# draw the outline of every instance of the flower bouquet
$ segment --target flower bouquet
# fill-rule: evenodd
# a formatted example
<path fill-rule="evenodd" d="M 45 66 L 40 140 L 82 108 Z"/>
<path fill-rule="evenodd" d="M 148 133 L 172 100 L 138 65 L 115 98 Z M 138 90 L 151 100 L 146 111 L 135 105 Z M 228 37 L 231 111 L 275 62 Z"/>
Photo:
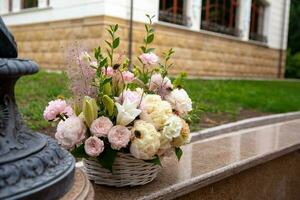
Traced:
<path fill-rule="evenodd" d="M 174 52 L 173 49 L 166 51 L 161 63 L 158 56 L 154 54 L 154 49 L 149 47 L 154 38 L 154 30 L 152 26 L 152 17 L 148 16 L 149 23 L 145 24 L 146 35 L 141 48 L 142 53 L 138 58 L 140 64 L 130 67 L 128 59 L 114 58 L 121 39 L 116 36 L 118 25 L 111 25 L 107 30 L 111 39 L 105 41 L 108 46 L 105 57 L 100 47 L 94 49 L 94 59 L 86 52 L 81 52 L 75 58 L 78 67 L 76 72 L 69 73 L 71 88 L 73 92 L 72 99 L 66 101 L 62 98 L 49 102 L 44 112 L 44 118 L 49 121 L 58 122 L 55 137 L 60 145 L 69 150 L 77 158 L 83 158 L 84 169 L 90 179 L 98 184 L 111 185 L 116 187 L 142 185 L 151 181 L 156 177 L 161 165 L 160 158 L 174 152 L 179 160 L 182 155 L 181 146 L 189 142 L 190 136 L 188 113 L 192 110 L 192 102 L 182 85 L 185 74 L 181 74 L 172 81 L 168 77 L 168 69 L 173 65 L 168 63 Z"/>

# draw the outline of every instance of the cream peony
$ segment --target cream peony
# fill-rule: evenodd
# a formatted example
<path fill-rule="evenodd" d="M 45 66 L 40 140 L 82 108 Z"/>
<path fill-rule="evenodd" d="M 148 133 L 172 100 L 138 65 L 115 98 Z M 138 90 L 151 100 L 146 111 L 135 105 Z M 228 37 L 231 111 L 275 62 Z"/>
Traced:
<path fill-rule="evenodd" d="M 58 123 L 57 130 L 55 137 L 58 141 L 58 143 L 62 145 L 64 148 L 69 149 L 73 147 L 77 144 L 81 142 L 85 137 L 86 128 L 81 118 L 73 116 L 71 117 L 70 117 L 64 121 L 62 120 Z"/>
<path fill-rule="evenodd" d="M 108 135 L 108 139 L 110 143 L 112 148 L 118 150 L 119 150 L 122 148 L 127 146 L 129 142 L 131 137 L 131 133 L 125 126 L 117 125 L 118 126 L 114 126 L 109 132 Z"/>
<path fill-rule="evenodd" d="M 174 114 L 173 116 L 169 117 L 164 125 L 162 133 L 165 137 L 170 139 L 175 138 L 179 136 L 182 128 L 182 125 L 181 118 L 180 118 Z"/>
<path fill-rule="evenodd" d="M 164 98 L 172 105 L 172 108 L 178 112 L 180 116 L 184 116 L 188 114 L 188 112 L 192 110 L 192 102 L 188 95 L 184 89 L 175 89 L 168 95 Z"/>
<path fill-rule="evenodd" d="M 181 118 L 182 128 L 179 136 L 173 139 L 172 144 L 172 146 L 177 147 L 179 147 L 190 142 L 191 137 L 190 136 L 190 132 L 189 125 L 182 119 Z"/>
<path fill-rule="evenodd" d="M 139 159 L 148 160 L 153 159 L 153 158 L 157 153 L 160 147 L 160 133 L 156 131 L 155 127 L 151 124 L 141 120 L 137 120 L 136 122 L 135 120 L 134 126 L 132 130 L 134 137 L 130 146 L 130 151 L 133 156 Z"/>
<path fill-rule="evenodd" d="M 163 101 L 159 95 L 148 94 L 143 98 L 142 105 L 141 104 L 140 108 L 142 111 L 140 115 L 141 119 L 154 125 L 157 130 L 161 130 L 163 127 L 167 119 L 171 116 L 172 112 L 172 110 L 171 106 L 167 101 Z"/>
<path fill-rule="evenodd" d="M 91 136 L 93 137 L 89 137 L 85 142 L 84 147 L 86 154 L 92 157 L 96 157 L 100 155 L 103 152 L 104 148 L 104 142 L 97 137 L 95 136 Z"/>
<path fill-rule="evenodd" d="M 99 137 L 107 136 L 107 135 L 109 131 L 113 126 L 113 124 L 109 118 L 102 116 L 92 122 L 90 129 L 91 133 L 96 136 Z"/>

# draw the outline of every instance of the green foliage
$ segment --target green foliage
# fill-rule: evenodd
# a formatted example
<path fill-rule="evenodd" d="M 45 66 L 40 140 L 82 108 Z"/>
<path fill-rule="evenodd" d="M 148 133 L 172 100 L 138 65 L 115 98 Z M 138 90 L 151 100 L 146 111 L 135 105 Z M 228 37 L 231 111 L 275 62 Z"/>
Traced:
<path fill-rule="evenodd" d="M 159 70 L 163 77 L 167 76 L 168 74 L 169 67 L 170 69 L 173 65 L 173 63 L 169 64 L 168 61 L 169 61 L 171 57 L 175 52 L 173 49 L 174 48 L 170 48 L 169 50 L 163 53 L 164 61 L 163 65 L 162 63 L 159 63 L 160 67 L 160 69 Z"/>
<path fill-rule="evenodd" d="M 85 153 L 84 144 L 81 144 L 81 145 L 75 148 L 71 151 L 69 152 L 76 158 L 88 158 L 88 155 Z"/>
<path fill-rule="evenodd" d="M 291 0 L 290 14 L 289 25 L 288 46 L 289 50 L 287 51 L 286 68 L 285 77 L 292 78 L 300 78 L 300 59 L 299 61 L 300 53 L 300 31 L 299 33 L 300 27 L 300 1 L 298 0 Z"/>
<path fill-rule="evenodd" d="M 145 162 L 152 163 L 156 165 L 158 165 L 162 166 L 160 159 L 158 155 L 154 155 L 156 156 L 151 160 L 144 160 Z"/>
<path fill-rule="evenodd" d="M 175 153 L 178 160 L 178 162 L 181 158 L 183 154 L 183 152 L 181 148 L 180 147 L 176 147 L 175 149 Z"/>
<path fill-rule="evenodd" d="M 181 73 L 174 79 L 173 84 L 174 88 L 184 88 L 184 80 L 187 76 L 187 74 L 185 73 Z"/>
<path fill-rule="evenodd" d="M 113 66 L 113 62 L 114 50 L 119 46 L 120 42 L 120 38 L 118 37 L 116 37 L 116 33 L 118 29 L 118 24 L 114 25 L 110 25 L 108 30 L 107 28 L 107 31 L 109 34 L 111 38 L 111 41 L 109 41 L 105 40 L 105 41 L 109 48 L 107 49 L 106 49 L 108 56 L 110 60 L 110 66 Z"/>
<path fill-rule="evenodd" d="M 298 0 L 291 0 L 290 14 L 289 25 L 288 48 L 289 47 L 291 50 L 291 54 L 293 55 L 298 52 L 300 52 L 300 31 L 299 33 L 300 27 L 300 1 Z"/>
<path fill-rule="evenodd" d="M 300 51 L 297 53 L 293 55 L 292 55 L 289 50 L 287 53 L 287 57 L 286 66 L 285 76 L 291 78 L 300 78 Z"/>
<path fill-rule="evenodd" d="M 152 27 L 152 23 L 153 25 L 152 19 L 156 16 L 151 16 L 151 17 L 148 15 L 146 15 L 148 19 L 148 24 L 145 24 L 145 27 L 146 35 L 143 41 L 144 41 L 143 47 L 142 45 L 140 48 L 143 53 L 147 53 L 151 52 L 155 50 L 154 48 L 148 48 L 148 45 L 152 43 L 154 39 L 154 29 Z"/>
<path fill-rule="evenodd" d="M 112 167 L 114 163 L 115 159 L 117 155 L 117 151 L 112 149 L 110 146 L 111 145 L 106 145 L 105 149 L 104 150 L 97 158 L 103 168 L 110 170 L 112 173 Z"/>

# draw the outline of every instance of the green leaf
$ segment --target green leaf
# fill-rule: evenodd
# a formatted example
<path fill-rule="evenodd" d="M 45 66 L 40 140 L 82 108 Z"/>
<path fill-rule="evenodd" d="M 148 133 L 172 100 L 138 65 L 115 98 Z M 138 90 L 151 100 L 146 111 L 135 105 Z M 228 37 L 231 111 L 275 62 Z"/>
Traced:
<path fill-rule="evenodd" d="M 149 53 L 154 51 L 156 49 L 154 48 L 150 48 L 146 50 L 145 53 Z"/>
<path fill-rule="evenodd" d="M 106 40 L 105 41 L 109 47 L 112 47 L 111 43 Z"/>
<path fill-rule="evenodd" d="M 150 34 L 149 36 L 148 34 L 147 40 L 147 44 L 151 43 L 154 39 L 154 34 Z"/>
<path fill-rule="evenodd" d="M 110 29 L 106 29 L 107 31 L 107 33 L 108 31 L 111 36 L 112 37 L 113 37 L 113 33 Z"/>
<path fill-rule="evenodd" d="M 104 150 L 97 158 L 103 168 L 110 170 L 112 173 L 112 167 L 114 163 L 115 159 L 117 155 L 117 151 L 112 149 L 110 146 L 106 146 Z"/>
<path fill-rule="evenodd" d="M 113 41 L 113 47 L 114 49 L 118 47 L 120 42 L 120 38 L 119 37 L 117 38 Z"/>
<path fill-rule="evenodd" d="M 107 64 L 107 58 L 103 59 L 99 64 L 100 68 L 105 67 Z"/>
<path fill-rule="evenodd" d="M 175 149 L 175 153 L 177 157 L 178 161 L 179 161 L 183 154 L 183 152 L 181 148 L 180 147 L 176 147 Z"/>
<path fill-rule="evenodd" d="M 147 24 L 144 25 L 147 32 L 148 32 L 149 29 Z"/>
<path fill-rule="evenodd" d="M 144 54 L 146 51 L 146 47 L 145 46 L 141 46 L 140 48 Z"/>
<path fill-rule="evenodd" d="M 145 162 L 152 163 L 156 165 L 158 165 L 162 166 L 160 159 L 158 155 L 155 155 L 155 158 L 151 160 L 144 160 Z"/>
<path fill-rule="evenodd" d="M 114 28 L 114 32 L 116 32 L 118 29 L 118 24 L 115 24 Z"/>
<path fill-rule="evenodd" d="M 84 144 L 81 144 L 81 145 L 73 149 L 70 153 L 76 158 L 88 158 L 88 156 L 85 152 L 84 148 Z"/>

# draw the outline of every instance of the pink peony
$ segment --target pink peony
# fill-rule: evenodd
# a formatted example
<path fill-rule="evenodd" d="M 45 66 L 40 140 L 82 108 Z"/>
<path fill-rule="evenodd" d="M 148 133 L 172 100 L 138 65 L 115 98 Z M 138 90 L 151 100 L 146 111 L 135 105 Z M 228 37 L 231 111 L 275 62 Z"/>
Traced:
<path fill-rule="evenodd" d="M 117 125 L 116 125 L 109 131 L 108 135 L 108 139 L 110 143 L 112 148 L 116 150 L 120 150 L 122 148 L 127 146 L 129 142 L 131 137 L 131 133 L 125 126 Z"/>
<path fill-rule="evenodd" d="M 114 75 L 114 71 L 112 67 L 108 67 L 105 69 L 106 68 L 102 68 L 102 73 L 108 77 L 112 77 Z"/>
<path fill-rule="evenodd" d="M 159 59 L 159 57 L 155 54 L 151 52 L 149 53 L 144 53 L 138 57 L 140 58 L 140 59 L 144 65 L 154 65 L 158 63 Z"/>
<path fill-rule="evenodd" d="M 70 117 L 64 121 L 62 120 L 58 123 L 57 130 L 55 137 L 57 139 L 59 144 L 68 149 L 72 148 L 73 147 L 77 144 L 81 142 L 85 137 L 86 128 L 81 118 L 73 116 L 71 117 Z"/>
<path fill-rule="evenodd" d="M 125 71 L 123 72 L 122 73 L 123 79 L 126 84 L 129 83 L 131 83 L 134 79 L 134 74 L 129 71 Z"/>
<path fill-rule="evenodd" d="M 51 101 L 49 102 L 47 107 L 45 109 L 43 114 L 44 118 L 44 119 L 49 121 L 53 120 L 59 116 L 57 115 L 63 114 L 67 115 L 69 117 L 73 115 L 73 111 L 71 107 L 67 105 L 66 101 L 65 100 L 57 99 L 58 100 Z"/>
<path fill-rule="evenodd" d="M 113 124 L 109 118 L 102 116 L 92 122 L 90 129 L 91 133 L 96 136 L 98 137 L 102 137 L 107 136 L 107 135 L 109 131 L 113 126 Z"/>
<path fill-rule="evenodd" d="M 138 105 L 141 100 L 141 96 L 143 95 L 136 91 L 126 90 L 122 92 L 118 98 L 116 98 L 118 103 L 123 104 L 125 100 L 129 102 L 130 103 L 136 103 Z"/>
<path fill-rule="evenodd" d="M 164 78 L 158 73 L 152 75 L 150 81 L 148 85 L 149 86 L 149 90 L 154 92 L 159 95 L 164 99 L 165 96 L 169 94 L 172 90 L 173 86 L 169 78 L 168 77 L 164 77 Z"/>
<path fill-rule="evenodd" d="M 104 142 L 97 137 L 95 136 L 91 136 L 93 137 L 89 137 L 85 142 L 84 147 L 86 154 L 92 157 L 96 157 L 103 152 L 104 148 Z"/>

